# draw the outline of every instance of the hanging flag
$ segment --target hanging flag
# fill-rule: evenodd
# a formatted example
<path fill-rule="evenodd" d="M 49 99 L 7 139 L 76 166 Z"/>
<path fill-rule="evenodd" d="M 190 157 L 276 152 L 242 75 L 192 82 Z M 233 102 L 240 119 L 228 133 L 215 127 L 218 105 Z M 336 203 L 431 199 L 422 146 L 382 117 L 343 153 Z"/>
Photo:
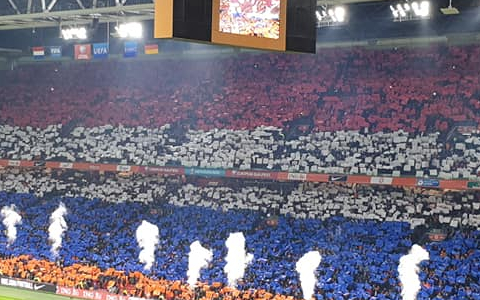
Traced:
<path fill-rule="evenodd" d="M 97 44 L 93 44 L 93 57 L 96 59 L 104 59 L 108 57 L 109 53 L 109 45 L 106 43 L 95 43 Z"/>
<path fill-rule="evenodd" d="M 125 42 L 124 55 L 124 57 L 136 57 L 138 52 L 138 43 L 134 41 L 129 41 L 131 42 Z"/>
<path fill-rule="evenodd" d="M 81 44 L 79 45 L 75 45 L 75 59 L 78 60 L 90 60 L 91 58 L 91 44 Z"/>
<path fill-rule="evenodd" d="M 158 44 L 147 44 L 149 45 L 145 45 L 145 54 L 149 55 L 153 54 L 157 54 L 159 53 L 158 48 Z"/>
<path fill-rule="evenodd" d="M 62 57 L 62 47 L 60 46 L 51 46 L 50 48 L 49 46 L 50 57 L 52 57 L 57 58 Z"/>
<path fill-rule="evenodd" d="M 45 51 L 44 47 L 33 47 L 32 50 L 33 55 L 34 59 L 43 59 L 45 55 Z"/>

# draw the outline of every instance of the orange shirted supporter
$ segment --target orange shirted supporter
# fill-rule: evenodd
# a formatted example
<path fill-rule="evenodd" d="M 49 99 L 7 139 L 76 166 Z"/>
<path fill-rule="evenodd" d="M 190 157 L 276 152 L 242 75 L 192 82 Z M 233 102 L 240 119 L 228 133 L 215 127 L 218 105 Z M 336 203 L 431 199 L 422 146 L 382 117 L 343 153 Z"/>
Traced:
<path fill-rule="evenodd" d="M 159 290 L 161 294 L 165 295 L 167 291 L 167 287 L 165 283 L 163 283 L 159 285 Z"/>
<path fill-rule="evenodd" d="M 107 276 L 112 277 L 105 287 L 110 288 L 114 286 L 119 286 L 120 293 L 126 293 L 130 296 L 163 298 L 166 300 L 180 299 L 185 300 L 191 300 L 195 298 L 194 290 L 188 285 L 180 281 L 156 280 L 147 277 L 138 271 L 128 274 L 124 272 L 109 268 L 103 271 L 99 268 L 94 266 L 88 266 L 76 263 L 71 266 L 61 268 L 53 262 L 42 260 L 36 260 L 26 254 L 21 256 L 5 259 L 0 259 L 0 273 L 8 276 L 13 277 L 14 273 L 22 278 L 27 279 L 31 276 L 39 279 L 43 282 L 56 284 L 60 286 L 72 287 L 83 286 L 87 280 L 98 281 L 99 277 Z M 228 300 L 295 300 L 294 297 L 275 294 L 272 294 L 264 290 L 253 291 L 253 290 L 240 291 L 237 289 L 226 286 L 219 282 L 215 282 L 210 286 L 204 283 L 199 283 L 197 286 L 205 292 L 205 297 L 200 298 L 203 300 L 210 300 L 218 298 Z M 131 278 L 135 278 L 136 284 L 134 285 L 130 284 Z"/>
<path fill-rule="evenodd" d="M 174 298 L 174 294 L 171 290 L 167 290 L 166 295 L 166 299 L 169 300 L 173 299 Z"/>
<path fill-rule="evenodd" d="M 63 279 L 62 278 L 58 278 L 57 280 L 57 284 L 60 286 L 65 286 L 65 283 Z"/>
<path fill-rule="evenodd" d="M 172 290 L 180 290 L 180 283 L 181 285 L 180 281 L 174 281 L 171 287 Z"/>
<path fill-rule="evenodd" d="M 52 276 L 48 273 L 46 273 L 42 278 L 41 276 L 41 281 L 43 282 L 50 283 L 51 281 Z"/>
<path fill-rule="evenodd" d="M 209 290 L 207 291 L 206 292 L 206 298 L 208 299 L 212 299 L 214 294 L 214 292 Z"/>
<path fill-rule="evenodd" d="M 109 282 L 108 280 L 107 289 L 113 288 L 111 287 L 115 286 L 116 282 L 112 280 L 110 280 Z"/>
<path fill-rule="evenodd" d="M 105 275 L 109 276 L 114 275 L 112 274 L 116 271 L 112 268 L 108 268 L 104 273 L 105 273 Z"/>

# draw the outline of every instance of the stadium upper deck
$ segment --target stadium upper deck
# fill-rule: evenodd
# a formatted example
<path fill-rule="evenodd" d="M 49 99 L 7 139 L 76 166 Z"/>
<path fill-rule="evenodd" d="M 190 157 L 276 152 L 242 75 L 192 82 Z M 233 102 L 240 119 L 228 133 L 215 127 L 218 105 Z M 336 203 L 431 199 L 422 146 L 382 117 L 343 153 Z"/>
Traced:
<path fill-rule="evenodd" d="M 139 62 L 104 62 L 88 64 L 46 64 L 23 67 L 15 71 L 3 73 L 0 87 L 1 103 L 0 119 L 7 124 L 23 126 L 45 127 L 52 124 L 75 122 L 89 127 L 108 124 L 117 125 L 157 127 L 177 123 L 191 128 L 207 130 L 215 128 L 250 129 L 263 125 L 287 128 L 295 124 L 302 124 L 319 131 L 356 130 L 368 128 L 370 132 L 403 130 L 417 133 L 448 130 L 457 121 L 480 121 L 480 109 L 477 66 L 480 48 L 476 46 L 453 47 L 436 46 L 428 48 L 374 51 L 361 49 L 336 50 L 323 50 L 319 55 L 249 54 L 216 60 Z"/>

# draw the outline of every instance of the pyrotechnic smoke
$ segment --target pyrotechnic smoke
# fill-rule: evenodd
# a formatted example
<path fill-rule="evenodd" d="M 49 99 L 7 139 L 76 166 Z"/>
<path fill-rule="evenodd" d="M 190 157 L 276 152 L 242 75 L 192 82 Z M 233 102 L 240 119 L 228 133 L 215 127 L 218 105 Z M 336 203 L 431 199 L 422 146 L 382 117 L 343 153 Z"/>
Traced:
<path fill-rule="evenodd" d="M 8 245 L 9 245 L 13 244 L 16 239 L 17 235 L 17 232 L 16 225 L 21 223 L 22 218 L 15 210 L 16 207 L 13 203 L 12 205 L 3 207 L 0 212 L 3 219 L 2 223 L 3 223 L 7 230 Z"/>
<path fill-rule="evenodd" d="M 145 264 L 144 269 L 149 271 L 155 261 L 155 249 L 159 242 L 159 230 L 157 226 L 148 222 L 148 221 L 143 220 L 141 224 L 136 231 L 136 237 L 138 245 L 141 250 L 139 254 L 139 261 L 144 264 Z"/>
<path fill-rule="evenodd" d="M 54 211 L 50 217 L 50 225 L 48 229 L 49 233 L 49 239 L 52 243 L 51 252 L 54 257 L 58 257 L 58 250 L 61 246 L 62 242 L 62 237 L 64 232 L 68 227 L 64 218 L 67 213 L 67 210 L 64 204 L 61 202 L 58 208 Z"/>
<path fill-rule="evenodd" d="M 310 251 L 302 256 L 296 263 L 296 270 L 299 274 L 303 295 L 304 299 L 309 300 L 311 299 L 314 293 L 315 286 L 316 280 L 315 272 L 319 265 L 321 261 L 322 257 L 318 251 Z"/>
<path fill-rule="evenodd" d="M 225 243 L 228 250 L 226 258 L 225 258 L 227 263 L 224 268 L 224 270 L 227 275 L 229 286 L 235 287 L 238 280 L 243 278 L 245 271 L 246 266 L 253 260 L 253 254 L 246 253 L 245 246 L 245 238 L 242 232 L 238 232 L 236 233 L 231 233 Z"/>
<path fill-rule="evenodd" d="M 200 276 L 201 269 L 207 267 L 209 262 L 212 260 L 213 253 L 208 249 L 202 247 L 199 241 L 194 241 L 190 246 L 189 258 L 187 275 L 188 279 L 187 281 L 189 285 L 193 288 L 197 281 Z"/>
<path fill-rule="evenodd" d="M 429 260 L 429 253 L 419 245 L 413 245 L 409 253 L 410 254 L 405 255 L 400 258 L 400 262 L 398 268 L 399 278 L 402 284 L 402 289 L 401 294 L 403 300 L 416 300 L 417 295 L 421 288 L 421 283 L 418 275 L 419 269 L 419 264 L 425 260 Z"/>

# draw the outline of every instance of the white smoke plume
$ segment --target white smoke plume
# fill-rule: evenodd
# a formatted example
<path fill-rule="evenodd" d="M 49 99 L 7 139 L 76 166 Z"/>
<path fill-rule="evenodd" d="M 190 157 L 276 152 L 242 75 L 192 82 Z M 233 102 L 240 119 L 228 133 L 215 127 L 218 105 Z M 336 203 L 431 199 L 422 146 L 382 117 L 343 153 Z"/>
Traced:
<path fill-rule="evenodd" d="M 212 260 L 213 255 L 211 251 L 203 247 L 202 246 L 199 241 L 194 241 L 190 246 L 190 247 L 187 276 L 188 278 L 187 283 L 193 288 L 197 281 L 200 276 L 201 269 L 207 267 L 209 262 Z"/>
<path fill-rule="evenodd" d="M 403 300 L 416 300 L 417 295 L 421 288 L 421 283 L 418 275 L 419 269 L 419 264 L 425 260 L 429 260 L 429 253 L 424 249 L 421 246 L 414 244 L 408 254 L 401 257 L 398 268 L 399 278 L 402 285 L 402 289 L 401 294 Z"/>
<path fill-rule="evenodd" d="M 51 252 L 54 257 L 58 257 L 58 251 L 62 243 L 62 239 L 64 231 L 68 229 L 68 227 L 64 218 L 67 213 L 67 209 L 63 203 L 61 202 L 56 210 L 52 214 L 50 217 L 50 225 L 48 229 L 49 233 L 49 240 L 52 244 L 51 248 Z"/>
<path fill-rule="evenodd" d="M 303 295 L 304 299 L 309 300 L 311 299 L 314 293 L 315 286 L 316 282 L 316 277 L 315 272 L 319 265 L 321 261 L 322 257 L 318 251 L 310 251 L 302 256 L 296 263 L 296 270 L 299 274 Z"/>
<path fill-rule="evenodd" d="M 246 253 L 245 246 L 245 238 L 242 232 L 238 232 L 236 233 L 231 233 L 225 243 L 228 250 L 227 255 L 225 259 L 227 263 L 224 268 L 225 273 L 227 274 L 228 282 L 231 287 L 235 287 L 238 280 L 243 278 L 247 265 L 253 260 L 253 255 L 249 253 Z"/>
<path fill-rule="evenodd" d="M 22 218 L 16 211 L 16 206 L 13 204 L 9 206 L 5 206 L 1 209 L 0 213 L 3 219 L 2 223 L 3 223 L 6 228 L 7 237 L 8 241 L 8 245 L 9 245 L 13 244 L 16 239 L 17 235 L 17 230 L 16 225 L 21 223 L 22 219 Z"/>
<path fill-rule="evenodd" d="M 136 238 L 138 245 L 141 250 L 139 254 L 139 262 L 145 264 L 144 269 L 149 271 L 155 261 L 155 249 L 159 242 L 159 230 L 157 226 L 148 222 L 148 221 L 143 220 L 139 226 L 136 231 Z"/>

